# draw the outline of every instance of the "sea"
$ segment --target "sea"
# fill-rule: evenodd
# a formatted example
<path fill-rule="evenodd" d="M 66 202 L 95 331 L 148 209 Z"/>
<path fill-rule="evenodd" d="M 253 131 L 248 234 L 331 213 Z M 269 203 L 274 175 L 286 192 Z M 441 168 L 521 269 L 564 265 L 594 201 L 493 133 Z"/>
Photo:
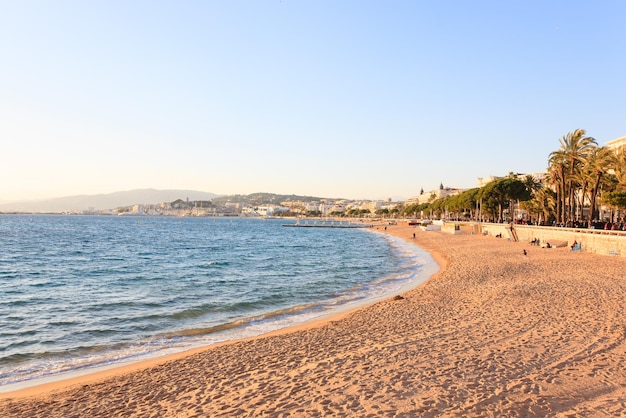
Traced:
<path fill-rule="evenodd" d="M 0 393 L 226 341 L 254 336 L 314 320 L 399 294 L 424 282 L 439 268 L 429 254 L 412 243 L 383 233 L 381 228 L 311 228 L 283 227 L 296 222 L 292 220 L 235 218 L 48 215 L 0 215 Z"/>

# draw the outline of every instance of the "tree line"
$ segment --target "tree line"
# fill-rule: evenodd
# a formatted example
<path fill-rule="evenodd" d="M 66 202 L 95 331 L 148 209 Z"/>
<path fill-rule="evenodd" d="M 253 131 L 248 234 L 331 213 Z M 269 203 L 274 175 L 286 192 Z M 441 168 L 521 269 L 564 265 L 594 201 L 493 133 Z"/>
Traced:
<path fill-rule="evenodd" d="M 444 217 L 461 220 L 485 220 L 501 222 L 513 220 L 515 209 L 524 209 L 527 222 L 537 224 L 557 224 L 565 226 L 584 225 L 590 226 L 599 219 L 599 207 L 602 203 L 615 210 L 626 210 L 626 146 L 616 150 L 598 145 L 595 139 L 586 135 L 586 130 L 579 129 L 568 133 L 559 139 L 560 147 L 549 154 L 547 173 L 541 182 L 529 175 L 522 177 L 510 173 L 507 177 L 494 180 L 483 187 L 470 189 L 456 195 L 439 198 L 426 203 L 407 205 L 400 211 L 402 215 L 408 217 L 425 216 L 437 218 Z"/>

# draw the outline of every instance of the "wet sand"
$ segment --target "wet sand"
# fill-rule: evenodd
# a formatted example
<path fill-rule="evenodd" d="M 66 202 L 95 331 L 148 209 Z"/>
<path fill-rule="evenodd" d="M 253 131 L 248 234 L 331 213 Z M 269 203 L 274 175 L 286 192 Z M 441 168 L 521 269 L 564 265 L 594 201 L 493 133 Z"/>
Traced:
<path fill-rule="evenodd" d="M 0 417 L 126 417 L 287 416 L 414 417 L 465 416 L 469 417 L 626 416 L 626 261 L 622 258 L 571 251 L 567 248 L 545 249 L 492 237 L 448 234 L 399 225 L 387 227 L 387 231 L 412 241 L 431 252 L 443 267 L 439 274 L 420 287 L 402 295 L 324 321 L 247 340 L 228 343 L 169 358 L 17 392 L 0 395 Z"/>

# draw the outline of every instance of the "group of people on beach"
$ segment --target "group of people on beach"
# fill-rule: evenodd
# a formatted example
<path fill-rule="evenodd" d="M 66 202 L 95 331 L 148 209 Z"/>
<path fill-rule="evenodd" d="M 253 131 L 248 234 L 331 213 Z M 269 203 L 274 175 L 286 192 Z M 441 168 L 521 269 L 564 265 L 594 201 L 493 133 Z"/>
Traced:
<path fill-rule="evenodd" d="M 537 246 L 541 246 L 541 242 L 539 238 L 533 238 L 530 242 L 529 240 L 530 245 Z M 547 240 L 545 244 L 542 248 L 550 248 L 552 247 L 550 243 Z"/>

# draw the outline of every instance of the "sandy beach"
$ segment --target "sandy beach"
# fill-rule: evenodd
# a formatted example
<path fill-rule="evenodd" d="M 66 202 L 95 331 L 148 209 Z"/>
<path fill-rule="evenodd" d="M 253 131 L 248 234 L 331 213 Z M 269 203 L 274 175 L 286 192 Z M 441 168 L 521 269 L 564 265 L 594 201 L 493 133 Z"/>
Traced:
<path fill-rule="evenodd" d="M 474 235 L 452 235 L 400 225 L 387 227 L 387 231 L 412 241 L 433 254 L 443 269 L 427 283 L 407 293 L 325 321 L 243 341 L 232 342 L 177 356 L 11 393 L 0 394 L 0 417 L 233 417 L 247 416 L 358 417 L 479 417 L 559 417 L 626 416 L 626 263 L 623 258 L 568 251 L 570 248 L 542 249 L 527 243 Z"/>

